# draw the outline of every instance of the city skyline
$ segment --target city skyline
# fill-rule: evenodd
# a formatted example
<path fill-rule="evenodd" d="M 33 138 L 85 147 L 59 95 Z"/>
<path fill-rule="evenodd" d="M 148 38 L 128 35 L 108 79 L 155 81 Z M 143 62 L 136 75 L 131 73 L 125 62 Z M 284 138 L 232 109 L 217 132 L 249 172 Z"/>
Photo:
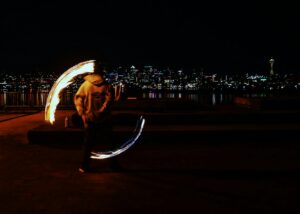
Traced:
<path fill-rule="evenodd" d="M 212 69 L 208 67 L 201 65 L 194 65 L 194 66 L 182 64 L 180 65 L 176 64 L 164 65 L 156 63 L 152 64 L 133 63 L 113 64 L 108 62 L 104 60 L 94 59 L 99 66 L 103 66 L 106 71 L 110 72 L 114 70 L 118 70 L 120 68 L 128 69 L 127 70 L 133 66 L 139 68 L 137 69 L 142 69 L 146 67 L 154 67 L 161 70 L 171 69 L 176 70 L 184 70 L 189 73 L 194 71 L 203 72 L 210 74 L 227 75 L 243 75 L 247 74 L 252 75 L 265 75 L 267 76 L 277 74 L 283 75 L 286 74 L 290 75 L 291 74 L 299 74 L 300 70 L 288 71 L 284 71 L 280 70 L 280 68 L 277 64 L 277 58 L 276 60 L 276 65 L 274 57 L 270 57 L 265 63 L 264 66 L 253 70 L 245 69 L 238 72 L 231 70 L 227 72 L 221 69 Z M 61 72 L 65 69 L 67 69 L 66 64 L 62 65 L 50 65 L 46 68 L 45 66 L 35 64 L 37 65 L 30 67 L 24 67 L 20 68 L 12 67 L 7 68 L 3 67 L 0 70 L 0 75 L 5 73 L 9 74 L 21 74 L 26 75 L 27 72 L 30 75 L 42 75 L 42 73 L 55 73 L 57 74 Z"/>
<path fill-rule="evenodd" d="M 227 91 L 236 92 L 240 91 L 253 93 L 260 92 L 270 92 L 274 91 L 291 92 L 298 92 L 300 88 L 300 73 L 281 74 L 273 71 L 273 65 L 275 61 L 272 57 L 270 60 L 270 70 L 261 74 L 257 73 L 253 74 L 248 73 L 240 74 L 224 74 L 210 73 L 201 68 L 199 69 L 190 69 L 172 68 L 166 67 L 162 68 L 149 65 L 145 66 L 116 66 L 105 71 L 105 77 L 108 82 L 116 86 L 121 84 L 131 91 L 149 90 L 168 91 L 221 91 Z M 0 72 L 0 91 L 29 91 L 35 90 L 46 92 L 50 90 L 51 86 L 60 75 L 58 72 L 35 72 L 15 73 Z M 75 79 L 75 83 L 68 89 L 77 90 L 83 80 L 82 76 Z"/>

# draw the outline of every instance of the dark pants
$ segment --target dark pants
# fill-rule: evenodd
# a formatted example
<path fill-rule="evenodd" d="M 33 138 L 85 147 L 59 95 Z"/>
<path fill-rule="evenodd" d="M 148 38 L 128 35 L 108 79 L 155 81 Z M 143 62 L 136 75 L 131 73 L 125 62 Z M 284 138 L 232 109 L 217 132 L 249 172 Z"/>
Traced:
<path fill-rule="evenodd" d="M 89 170 L 90 166 L 91 158 L 90 158 L 92 150 L 95 146 L 96 144 L 98 148 L 99 146 L 101 151 L 113 150 L 115 146 L 115 140 L 113 136 L 111 123 L 106 121 L 107 122 L 99 123 L 93 123 L 89 122 L 87 128 L 85 128 L 85 135 L 83 147 L 83 158 L 82 167 Z M 114 158 L 110 158 L 110 163 L 111 167 L 115 167 L 113 166 L 117 164 L 117 161 L 116 157 L 112 157 Z"/>

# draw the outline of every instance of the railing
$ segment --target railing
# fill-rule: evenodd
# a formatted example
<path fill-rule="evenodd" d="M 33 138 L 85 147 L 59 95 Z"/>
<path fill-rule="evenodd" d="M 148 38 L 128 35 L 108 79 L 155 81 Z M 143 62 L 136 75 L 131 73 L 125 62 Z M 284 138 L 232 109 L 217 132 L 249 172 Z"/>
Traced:
<path fill-rule="evenodd" d="M 48 92 L 42 92 L 38 91 L 36 92 L 30 92 L 32 93 L 24 92 L 0 92 L 0 107 L 7 106 L 19 106 L 40 107 L 45 106 L 47 100 Z M 65 92 L 61 97 L 61 101 L 59 102 L 63 105 L 73 105 L 73 100 L 74 94 L 70 92 Z"/>
<path fill-rule="evenodd" d="M 115 90 L 115 100 L 133 99 L 134 98 L 140 100 L 140 99 L 145 100 L 186 100 L 195 102 L 199 104 L 209 106 L 213 106 L 219 104 L 228 104 L 233 102 L 234 94 L 207 93 L 205 94 L 195 93 L 169 92 L 164 93 L 160 92 L 143 92 L 136 97 L 132 97 L 128 95 L 128 98 L 124 94 L 120 94 L 119 90 Z M 8 107 L 16 107 L 20 108 L 24 107 L 43 108 L 45 107 L 48 95 L 48 92 L 40 92 L 29 93 L 23 92 L 0 92 L 0 109 Z M 74 104 L 73 99 L 76 92 L 71 92 L 65 91 L 61 96 L 58 108 L 74 108 Z M 122 99 L 119 98 L 122 97 Z"/>
<path fill-rule="evenodd" d="M 8 106 L 29 107 L 43 107 L 46 105 L 47 99 L 49 92 L 42 91 L 28 92 L 10 92 L 2 91 L 4 92 L 0 92 L 0 108 L 2 108 Z M 74 105 L 73 99 L 76 92 L 72 91 L 64 91 L 61 96 L 60 99 L 60 106 L 73 107 Z M 121 85 L 115 85 L 114 87 L 115 99 L 116 101 L 120 99 L 122 92 Z"/>

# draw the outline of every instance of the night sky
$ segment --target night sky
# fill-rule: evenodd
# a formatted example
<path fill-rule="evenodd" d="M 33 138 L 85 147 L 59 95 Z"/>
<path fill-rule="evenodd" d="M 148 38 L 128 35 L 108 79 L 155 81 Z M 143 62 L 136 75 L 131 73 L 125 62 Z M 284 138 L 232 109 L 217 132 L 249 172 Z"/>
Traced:
<path fill-rule="evenodd" d="M 271 57 L 275 57 L 275 71 L 282 73 L 300 72 L 300 65 L 298 61 L 300 50 L 300 29 L 299 25 L 300 17 L 296 3 L 290 4 L 286 2 L 246 1 L 154 1 L 149 0 L 131 1 L 111 0 L 94 3 L 86 1 L 66 3 L 51 1 L 42 1 L 35 3 L 29 1 L 17 2 L 12 2 L 1 7 L 1 49 L 2 70 L 8 71 L 12 69 L 25 71 L 37 68 L 47 70 L 66 68 L 82 60 L 93 59 L 101 60 L 114 65 L 143 65 L 147 64 L 167 66 L 202 67 L 208 72 L 225 73 L 263 73 L 267 73 L 269 68 L 268 61 Z"/>

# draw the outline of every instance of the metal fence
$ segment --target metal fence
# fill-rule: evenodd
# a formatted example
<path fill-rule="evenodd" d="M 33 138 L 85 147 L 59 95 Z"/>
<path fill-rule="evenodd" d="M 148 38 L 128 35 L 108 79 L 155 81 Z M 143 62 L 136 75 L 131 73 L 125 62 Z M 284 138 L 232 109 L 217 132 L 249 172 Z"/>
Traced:
<path fill-rule="evenodd" d="M 47 91 L 40 91 L 38 90 L 33 92 L 31 91 L 27 92 L 23 91 L 15 92 L 10 92 L 4 91 L 0 92 L 0 108 L 3 107 L 9 106 L 28 107 L 45 107 L 47 100 L 47 99 L 49 92 Z M 68 90 L 64 90 L 60 97 L 60 101 L 59 105 L 67 107 L 71 107 L 75 106 L 73 101 L 76 91 Z M 123 92 L 122 91 L 121 85 L 116 85 L 114 86 L 113 87 L 115 100 L 119 100 Z"/>
<path fill-rule="evenodd" d="M 217 94 L 213 93 L 205 94 L 195 94 L 176 92 L 170 92 L 166 93 L 158 92 L 144 92 L 138 95 L 137 99 L 150 100 L 156 99 L 173 100 L 186 100 L 193 101 L 199 104 L 213 106 L 219 104 L 227 104 L 233 102 L 233 94 Z M 48 95 L 49 92 L 44 92 L 38 91 L 33 93 L 23 92 L 0 92 L 0 108 L 13 106 L 16 107 L 38 107 L 40 108 L 45 107 Z M 68 91 L 64 91 L 60 97 L 59 107 L 66 108 L 73 108 L 74 104 L 73 99 L 76 92 Z M 116 101 L 120 99 L 120 97 L 127 99 L 135 98 L 133 97 L 128 97 L 121 93 L 117 90 L 115 90 L 115 99 Z"/>
<path fill-rule="evenodd" d="M 42 107 L 46 105 L 47 98 L 48 94 L 48 92 L 44 92 L 38 91 L 36 92 L 31 93 L 25 92 L 0 92 L 0 107 L 9 106 L 23 106 Z M 74 93 L 70 92 L 64 92 L 61 97 L 60 105 L 70 106 L 73 105 L 73 101 Z"/>

